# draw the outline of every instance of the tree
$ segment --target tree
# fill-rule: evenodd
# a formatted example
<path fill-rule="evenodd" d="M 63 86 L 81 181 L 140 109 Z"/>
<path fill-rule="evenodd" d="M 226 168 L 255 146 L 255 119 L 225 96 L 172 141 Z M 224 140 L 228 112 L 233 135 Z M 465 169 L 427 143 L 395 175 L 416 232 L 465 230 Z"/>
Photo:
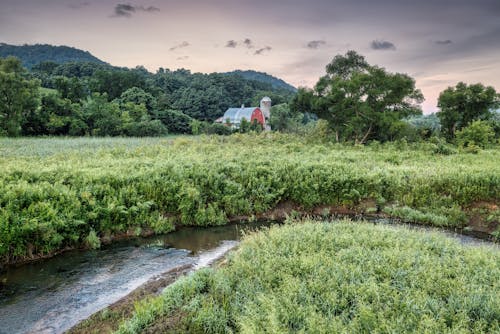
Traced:
<path fill-rule="evenodd" d="M 137 105 L 144 105 L 149 112 L 152 112 L 156 107 L 156 100 L 151 94 L 146 92 L 142 89 L 137 87 L 132 87 L 123 92 L 120 97 L 120 103 L 127 103 L 131 102 Z"/>
<path fill-rule="evenodd" d="M 302 124 L 302 121 L 304 117 L 304 114 L 297 112 L 293 112 L 291 108 L 286 104 L 281 104 L 272 106 L 270 114 L 269 124 L 272 130 L 283 132 L 292 131 Z"/>
<path fill-rule="evenodd" d="M 449 139 L 452 139 L 457 131 L 465 127 L 475 120 L 488 120 L 492 115 L 491 110 L 499 105 L 499 97 L 494 88 L 490 86 L 486 87 L 480 83 L 476 84 L 468 85 L 460 81 L 455 87 L 449 87 L 441 93 L 438 99 L 438 106 L 441 110 L 437 114 L 441 122 L 443 134 Z"/>
<path fill-rule="evenodd" d="M 102 136 L 113 136 L 120 135 L 122 131 L 123 122 L 120 109 L 118 104 L 108 102 L 106 94 L 94 93 L 92 96 L 87 98 L 82 107 L 82 112 L 83 116 L 91 135 Z"/>
<path fill-rule="evenodd" d="M 26 70 L 21 66 L 21 61 L 13 57 L 9 57 L 4 59 L 0 59 L 0 134 L 3 133 L 9 136 L 17 136 L 21 134 L 21 125 L 25 114 L 36 109 L 39 104 L 38 97 L 40 84 L 38 80 L 30 80 L 26 78 Z"/>
<path fill-rule="evenodd" d="M 391 130 L 398 131 L 395 123 L 408 116 L 421 114 L 421 108 L 417 105 L 423 101 L 423 95 L 415 86 L 415 81 L 409 75 L 397 73 L 393 74 L 380 67 L 369 65 L 363 57 L 354 51 L 350 51 L 344 56 L 338 54 L 326 68 L 326 75 L 321 78 L 316 85 L 313 92 L 302 91 L 294 101 L 295 105 L 291 109 L 308 108 L 320 118 L 327 120 L 335 134 L 337 141 L 346 140 L 364 144 L 367 140 L 374 139 L 382 141 L 391 140 L 394 135 Z"/>
<path fill-rule="evenodd" d="M 187 134 L 191 133 L 191 124 L 193 119 L 187 115 L 186 115 L 179 111 L 175 110 L 164 110 L 160 111 L 155 111 L 153 117 L 153 118 L 161 121 L 168 129 L 169 133 L 183 133 Z"/>

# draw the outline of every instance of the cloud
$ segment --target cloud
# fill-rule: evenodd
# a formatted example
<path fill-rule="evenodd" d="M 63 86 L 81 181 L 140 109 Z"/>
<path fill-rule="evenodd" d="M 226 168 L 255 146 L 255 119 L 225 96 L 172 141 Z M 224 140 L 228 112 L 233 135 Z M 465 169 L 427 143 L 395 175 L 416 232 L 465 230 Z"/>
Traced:
<path fill-rule="evenodd" d="M 226 44 L 226 46 L 224 47 L 231 48 L 236 48 L 238 44 L 235 40 L 229 40 Z"/>
<path fill-rule="evenodd" d="M 114 17 L 127 17 L 127 18 L 131 17 L 134 13 L 139 12 L 145 12 L 149 13 L 158 12 L 161 10 L 159 8 L 152 6 L 147 7 L 134 5 L 130 4 L 117 4 L 114 9 L 114 15 L 111 16 Z"/>
<path fill-rule="evenodd" d="M 267 51 L 271 51 L 272 49 L 273 48 L 269 46 L 265 46 L 267 47 L 261 48 L 255 51 L 254 55 L 261 55 L 265 52 Z"/>
<path fill-rule="evenodd" d="M 84 7 L 90 6 L 90 2 L 86 1 L 84 2 L 82 2 L 70 4 L 67 6 L 72 9 L 80 9 Z"/>
<path fill-rule="evenodd" d="M 449 45 L 453 43 L 452 41 L 448 39 L 449 40 L 439 40 L 435 41 L 435 44 L 442 45 Z"/>
<path fill-rule="evenodd" d="M 189 56 L 181 56 L 176 58 L 178 59 L 176 60 L 185 60 L 189 59 Z"/>
<path fill-rule="evenodd" d="M 248 38 L 246 38 L 243 42 L 244 45 L 249 49 L 254 48 L 254 46 L 252 40 Z"/>
<path fill-rule="evenodd" d="M 388 41 L 382 40 L 375 40 L 371 42 L 371 48 L 375 50 L 396 50 L 396 48 L 394 44 Z"/>
<path fill-rule="evenodd" d="M 317 49 L 321 46 L 326 45 L 326 41 L 322 40 L 314 40 L 307 43 L 307 48 L 312 49 Z"/>
<path fill-rule="evenodd" d="M 183 41 L 183 42 L 170 48 L 169 51 L 175 51 L 177 49 L 185 48 L 191 45 L 190 44 L 190 43 L 186 41 Z"/>

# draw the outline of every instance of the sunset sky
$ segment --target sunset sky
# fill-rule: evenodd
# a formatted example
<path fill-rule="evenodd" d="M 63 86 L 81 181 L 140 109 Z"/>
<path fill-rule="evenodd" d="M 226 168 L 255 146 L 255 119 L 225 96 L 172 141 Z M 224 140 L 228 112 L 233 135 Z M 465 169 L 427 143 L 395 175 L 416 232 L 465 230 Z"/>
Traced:
<path fill-rule="evenodd" d="M 71 46 L 89 51 L 99 58 L 113 65 L 133 67 L 142 65 L 154 72 L 160 67 L 174 69 L 183 67 L 195 72 L 219 72 L 237 69 L 251 69 L 269 73 L 297 86 L 312 87 L 324 72 L 325 66 L 335 55 L 353 49 L 364 55 L 370 63 L 380 65 L 392 72 L 403 72 L 413 76 L 426 98 L 423 107 L 425 113 L 436 111 L 437 96 L 443 89 L 460 81 L 471 83 L 481 82 L 500 90 L 500 0 L 307 0 L 181 0 L 136 0 L 129 2 L 98 0 L 0 0 L 0 42 L 11 44 L 40 43 Z"/>

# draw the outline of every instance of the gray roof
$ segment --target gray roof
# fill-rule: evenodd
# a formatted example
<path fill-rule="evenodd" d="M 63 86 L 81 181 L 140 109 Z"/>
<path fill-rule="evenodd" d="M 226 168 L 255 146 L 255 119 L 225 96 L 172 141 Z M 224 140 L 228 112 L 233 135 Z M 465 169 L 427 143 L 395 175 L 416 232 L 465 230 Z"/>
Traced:
<path fill-rule="evenodd" d="M 229 108 L 225 113 L 223 117 L 223 123 L 225 123 L 227 119 L 229 119 L 231 124 L 237 124 L 241 123 L 241 121 L 244 117 L 250 123 L 252 114 L 257 107 L 251 107 L 249 108 Z"/>

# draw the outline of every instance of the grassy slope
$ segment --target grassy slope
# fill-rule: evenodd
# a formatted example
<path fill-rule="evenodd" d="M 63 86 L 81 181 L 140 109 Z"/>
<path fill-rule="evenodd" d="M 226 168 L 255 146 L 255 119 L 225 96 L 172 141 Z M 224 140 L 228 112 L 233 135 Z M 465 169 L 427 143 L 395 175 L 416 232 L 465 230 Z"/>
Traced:
<path fill-rule="evenodd" d="M 137 233 L 151 229 L 158 233 L 172 231 L 174 224 L 195 225 L 226 224 L 228 217 L 263 213 L 286 200 L 307 209 L 324 204 L 355 206 L 365 199 L 373 199 L 388 212 L 435 225 L 464 226 L 467 220 L 462 210 L 482 200 L 491 204 L 490 216 L 497 220 L 500 189 L 500 149 L 488 150 L 475 154 L 435 155 L 429 146 L 414 149 L 403 146 L 346 147 L 333 145 L 302 143 L 299 138 L 275 134 L 265 134 L 260 136 L 209 137 L 149 139 L 120 138 L 36 139 L 0 139 L 0 263 L 52 252 L 86 243 L 95 244 L 94 230 L 101 239 L 125 232 Z"/>
<path fill-rule="evenodd" d="M 224 266 L 218 269 L 206 269 L 179 280 L 164 291 L 162 295 L 137 305 L 134 317 L 120 326 L 120 333 L 160 332 L 191 333 L 286 333 L 291 332 L 306 333 L 500 333 L 500 253 L 497 248 L 464 246 L 439 234 L 392 227 L 345 222 L 331 223 L 306 223 L 273 228 L 246 237 L 239 249 L 232 254 Z"/>

